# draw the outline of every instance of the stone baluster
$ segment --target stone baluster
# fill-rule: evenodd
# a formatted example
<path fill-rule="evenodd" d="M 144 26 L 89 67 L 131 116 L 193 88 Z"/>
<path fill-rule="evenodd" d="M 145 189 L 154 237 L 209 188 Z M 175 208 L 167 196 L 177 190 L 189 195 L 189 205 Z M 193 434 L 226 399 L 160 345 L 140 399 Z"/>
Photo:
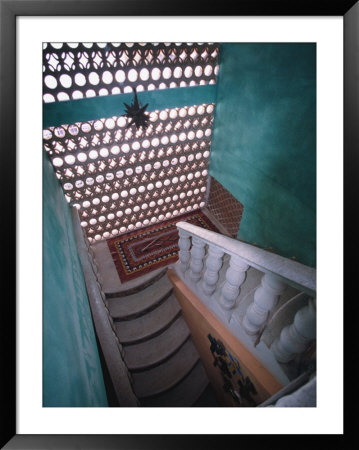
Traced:
<path fill-rule="evenodd" d="M 220 304 L 225 310 L 229 310 L 233 308 L 240 293 L 240 287 L 245 280 L 246 276 L 246 272 L 249 267 L 240 257 L 231 256 L 228 268 L 225 275 L 226 279 L 222 289 L 221 296 L 219 300 Z"/>
<path fill-rule="evenodd" d="M 208 295 L 210 295 L 215 291 L 217 282 L 219 277 L 219 271 L 223 263 L 222 258 L 224 254 L 224 251 L 213 246 L 209 245 L 208 256 L 205 264 L 206 268 L 203 279 L 202 287 L 204 292 Z"/>
<path fill-rule="evenodd" d="M 190 251 L 191 243 L 190 238 L 188 233 L 181 229 L 179 229 L 179 259 L 181 263 L 180 267 L 182 272 L 185 273 L 187 269 L 190 258 Z"/>
<path fill-rule="evenodd" d="M 243 326 L 248 335 L 254 335 L 258 333 L 267 319 L 270 312 L 276 305 L 279 297 L 282 294 L 286 287 L 285 283 L 282 282 L 272 275 L 268 274 L 264 274 L 262 278 L 261 283 L 257 288 L 254 294 L 254 301 L 249 306 L 243 319 Z"/>
<path fill-rule="evenodd" d="M 292 360 L 298 354 L 303 352 L 311 341 L 316 338 L 316 307 L 314 299 L 310 299 L 307 306 L 300 309 L 295 315 L 293 323 L 283 328 L 279 337 L 272 343 L 271 348 L 278 362 L 286 363 Z"/>
<path fill-rule="evenodd" d="M 190 273 L 190 277 L 192 281 L 197 282 L 200 278 L 203 267 L 203 258 L 205 254 L 205 242 L 201 239 L 197 237 L 193 236 L 192 239 L 191 260 L 190 267 L 191 271 Z"/>

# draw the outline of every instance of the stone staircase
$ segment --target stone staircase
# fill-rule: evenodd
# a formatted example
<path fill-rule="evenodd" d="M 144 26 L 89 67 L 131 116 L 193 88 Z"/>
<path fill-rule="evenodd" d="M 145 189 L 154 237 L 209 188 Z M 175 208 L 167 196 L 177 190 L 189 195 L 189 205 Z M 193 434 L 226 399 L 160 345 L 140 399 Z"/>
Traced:
<path fill-rule="evenodd" d="M 100 241 L 91 246 L 83 235 L 76 209 L 72 210 L 78 250 L 83 268 L 98 339 L 101 344 L 104 374 L 107 378 L 106 386 L 111 399 L 110 406 L 179 407 L 208 407 L 219 406 L 198 353 L 192 341 L 190 331 L 182 316 L 182 312 L 167 274 L 167 266 L 127 282 L 121 283 L 106 241 Z M 270 372 L 284 385 L 297 377 L 301 359 L 278 365 L 269 348 L 278 337 L 284 325 L 290 326 L 294 319 L 308 305 L 308 295 L 289 285 L 282 289 L 276 306 L 269 314 L 258 336 L 248 336 L 241 328 L 241 324 L 255 293 L 262 282 L 263 272 L 254 267 L 248 267 L 239 296 L 229 314 L 235 313 L 234 320 L 230 320 L 220 307 L 221 300 L 212 295 L 203 297 L 202 284 L 187 280 L 191 290 L 227 327 L 250 350 L 259 361 L 271 366 Z M 225 254 L 217 278 L 220 292 L 228 281 L 227 272 L 232 270 L 229 255 Z M 286 260 L 286 265 L 300 269 L 301 273 L 307 269 Z M 211 252 L 207 252 L 203 261 L 205 266 L 212 263 L 207 261 Z M 279 258 L 266 252 L 266 257 L 275 260 Z M 223 235 L 216 233 L 216 240 L 223 241 Z M 175 271 L 181 270 L 178 262 L 173 267 Z M 197 227 L 193 228 L 199 233 L 207 232 Z M 185 222 L 181 227 L 188 226 Z"/>
<path fill-rule="evenodd" d="M 126 283 L 120 284 L 117 276 L 105 272 L 102 267 L 103 283 L 107 306 L 114 324 L 116 334 L 123 347 L 123 357 L 129 371 L 132 380 L 134 392 L 139 401 L 139 406 L 148 407 L 166 407 L 219 406 L 216 400 L 198 353 L 192 341 L 189 330 L 182 316 L 180 306 L 173 292 L 172 286 L 167 275 L 167 268 L 157 270 L 149 274 Z M 103 262 L 108 256 L 106 246 L 94 247 L 95 259 Z M 101 264 L 97 263 L 100 270 Z"/>
<path fill-rule="evenodd" d="M 173 292 L 172 285 L 167 275 L 167 268 L 162 268 L 125 283 L 121 283 L 111 257 L 106 242 L 99 242 L 92 247 L 101 280 L 102 288 L 105 294 L 107 307 L 112 319 L 115 332 L 123 349 L 123 357 L 130 374 L 134 392 L 142 407 L 220 406 L 217 402 L 198 353 L 192 341 L 189 330 L 182 316 L 180 306 Z M 289 286 L 280 297 L 276 309 L 279 313 L 281 324 L 292 319 L 296 311 L 305 303 L 306 299 L 299 296 L 297 290 Z M 244 314 L 263 273 L 253 268 L 249 268 L 245 281 L 241 288 L 238 312 L 240 316 Z M 278 320 L 271 320 L 262 336 L 268 347 L 278 333 Z M 219 275 L 219 284 L 224 283 L 226 271 L 229 265 L 229 256 L 225 255 Z M 290 379 L 294 377 L 293 369 L 289 366 L 284 369 Z M 294 307 L 288 308 L 293 303 Z"/>

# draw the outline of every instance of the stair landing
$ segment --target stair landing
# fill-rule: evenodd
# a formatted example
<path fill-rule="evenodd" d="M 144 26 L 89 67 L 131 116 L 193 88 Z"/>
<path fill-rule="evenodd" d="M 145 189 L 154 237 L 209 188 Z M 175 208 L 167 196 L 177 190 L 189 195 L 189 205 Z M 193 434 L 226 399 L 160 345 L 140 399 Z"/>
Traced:
<path fill-rule="evenodd" d="M 124 290 L 129 290 L 133 289 L 135 291 L 139 286 L 143 286 L 146 282 L 150 283 L 153 278 L 161 275 L 166 268 L 163 267 L 148 273 L 138 278 L 122 283 L 119 277 L 106 241 L 100 241 L 90 246 L 94 252 L 100 275 L 102 278 L 102 290 L 109 296 L 116 294 Z M 218 220 L 205 208 L 201 210 L 221 232 L 223 234 L 229 236 L 228 232 Z"/>

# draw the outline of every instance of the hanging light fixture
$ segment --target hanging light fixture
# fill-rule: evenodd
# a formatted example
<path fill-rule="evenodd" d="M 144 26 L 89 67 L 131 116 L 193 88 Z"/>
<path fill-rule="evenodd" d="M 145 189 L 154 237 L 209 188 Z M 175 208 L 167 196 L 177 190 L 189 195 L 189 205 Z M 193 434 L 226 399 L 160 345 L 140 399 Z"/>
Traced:
<path fill-rule="evenodd" d="M 134 99 L 133 104 L 129 105 L 125 103 L 124 104 L 126 108 L 125 112 L 126 112 L 125 116 L 130 119 L 130 120 L 126 127 L 127 128 L 134 124 L 137 130 L 141 128 L 146 129 L 149 124 L 149 118 L 148 113 L 144 112 L 148 106 L 148 102 L 145 106 L 141 106 L 138 100 L 137 96 L 136 89 L 134 89 Z"/>

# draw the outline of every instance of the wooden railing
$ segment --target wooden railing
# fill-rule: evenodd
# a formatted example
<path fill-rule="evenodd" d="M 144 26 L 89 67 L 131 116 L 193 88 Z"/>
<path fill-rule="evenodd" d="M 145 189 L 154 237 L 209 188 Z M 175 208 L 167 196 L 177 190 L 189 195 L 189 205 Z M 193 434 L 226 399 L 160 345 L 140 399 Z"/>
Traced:
<path fill-rule="evenodd" d="M 279 378 L 285 382 L 285 375 L 281 379 L 280 367 L 277 363 L 287 363 L 307 348 L 308 344 L 316 338 L 316 270 L 292 260 L 264 250 L 260 248 L 196 226 L 185 222 L 177 222 L 179 233 L 179 260 L 175 267 L 176 273 L 212 312 L 266 365 L 276 370 Z M 264 345 L 258 345 L 262 333 L 276 309 L 280 297 L 289 285 L 303 294 L 308 303 L 295 313 L 292 323 L 287 324 L 268 348 Z M 246 302 L 242 302 L 241 291 L 250 267 L 260 272 L 257 286 L 248 294 Z"/>
<path fill-rule="evenodd" d="M 113 389 L 116 400 L 117 406 L 139 406 L 138 400 L 134 393 L 132 386 L 131 377 L 123 357 L 123 348 L 116 335 L 113 321 L 106 304 L 106 298 L 101 286 L 101 281 L 89 242 L 83 233 L 77 210 L 71 207 L 72 219 L 77 249 L 83 271 L 93 320 L 95 329 Z"/>

